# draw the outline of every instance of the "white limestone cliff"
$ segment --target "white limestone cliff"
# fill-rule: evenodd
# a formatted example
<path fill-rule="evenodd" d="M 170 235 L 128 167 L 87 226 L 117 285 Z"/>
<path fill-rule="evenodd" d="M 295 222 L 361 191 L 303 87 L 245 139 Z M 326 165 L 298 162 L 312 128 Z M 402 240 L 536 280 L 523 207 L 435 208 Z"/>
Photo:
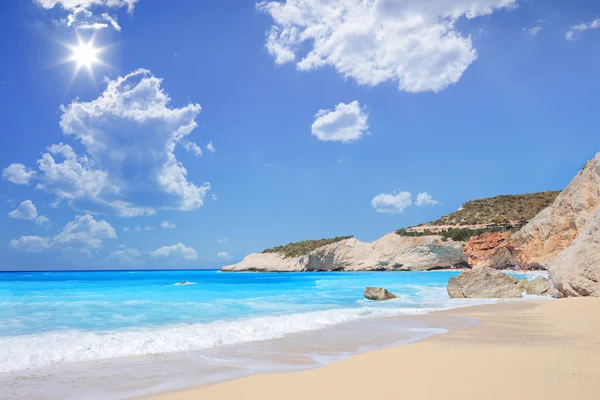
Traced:
<path fill-rule="evenodd" d="M 405 237 L 392 232 L 373 242 L 368 243 L 362 242 L 354 238 L 347 239 L 321 247 L 307 254 L 298 257 L 286 258 L 280 253 L 254 253 L 247 256 L 239 263 L 223 267 L 221 271 L 251 271 L 274 272 L 315 271 L 373 271 L 377 270 L 420 271 L 466 265 L 467 259 L 462 250 L 462 244 L 451 240 L 444 241 L 441 236 Z"/>

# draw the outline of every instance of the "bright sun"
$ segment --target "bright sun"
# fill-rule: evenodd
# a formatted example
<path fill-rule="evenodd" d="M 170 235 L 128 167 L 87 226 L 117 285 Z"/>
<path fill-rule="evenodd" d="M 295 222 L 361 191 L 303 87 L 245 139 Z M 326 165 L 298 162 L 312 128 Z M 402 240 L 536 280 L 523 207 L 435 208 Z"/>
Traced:
<path fill-rule="evenodd" d="M 85 67 L 90 70 L 92 66 L 99 61 L 97 57 L 98 51 L 97 49 L 93 47 L 93 43 L 90 42 L 86 43 L 79 43 L 78 46 L 73 48 L 72 59 L 78 64 L 78 68 Z"/>
<path fill-rule="evenodd" d="M 106 64 L 97 57 L 107 48 L 100 48 L 95 46 L 93 36 L 89 41 L 85 42 L 81 37 L 77 37 L 77 44 L 69 45 L 64 45 L 71 51 L 71 55 L 63 62 L 72 62 L 76 64 L 76 68 L 75 73 L 77 74 L 81 68 L 85 67 L 93 77 L 93 66 L 96 64 Z"/>

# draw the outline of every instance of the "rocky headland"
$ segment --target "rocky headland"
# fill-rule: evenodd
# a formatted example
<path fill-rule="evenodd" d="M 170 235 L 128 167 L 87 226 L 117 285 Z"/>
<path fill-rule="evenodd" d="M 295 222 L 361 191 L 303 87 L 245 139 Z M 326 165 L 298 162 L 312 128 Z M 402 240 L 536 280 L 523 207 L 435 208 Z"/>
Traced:
<path fill-rule="evenodd" d="M 345 237 L 295 243 L 248 255 L 239 263 L 223 267 L 223 271 L 293 272 L 302 271 L 420 271 L 463 267 L 483 270 L 467 274 L 460 280 L 453 281 L 453 293 L 465 293 L 470 285 L 463 279 L 490 280 L 492 286 L 481 289 L 487 291 L 496 284 L 509 282 L 498 275 L 492 275 L 488 268 L 548 268 L 550 282 L 540 280 L 524 283 L 519 287 L 507 289 L 511 295 L 517 291 L 543 295 L 551 293 L 558 297 L 569 296 L 600 296 L 600 152 L 592 160 L 588 161 L 562 192 L 548 192 L 509 196 L 501 196 L 467 202 L 458 211 L 433 222 L 415 227 L 400 229 L 373 242 L 362 242 L 352 237 Z"/>
<path fill-rule="evenodd" d="M 571 245 L 578 236 L 600 203 L 600 152 L 592 160 L 588 161 L 582 169 L 571 181 L 551 205 L 540 212 L 526 225 L 520 230 L 511 236 L 507 242 L 509 251 L 513 253 L 519 266 L 526 267 L 547 266 L 551 265 L 561 252 Z"/>
<path fill-rule="evenodd" d="M 439 236 L 403 237 L 394 233 L 390 233 L 373 242 L 362 242 L 354 238 L 343 239 L 318 248 L 299 256 L 288 256 L 283 246 L 279 252 L 266 251 L 261 253 L 254 253 L 247 256 L 239 263 L 223 267 L 223 271 L 297 272 L 302 271 L 422 271 L 467 266 L 467 258 L 462 250 L 462 243 L 444 239 Z"/>

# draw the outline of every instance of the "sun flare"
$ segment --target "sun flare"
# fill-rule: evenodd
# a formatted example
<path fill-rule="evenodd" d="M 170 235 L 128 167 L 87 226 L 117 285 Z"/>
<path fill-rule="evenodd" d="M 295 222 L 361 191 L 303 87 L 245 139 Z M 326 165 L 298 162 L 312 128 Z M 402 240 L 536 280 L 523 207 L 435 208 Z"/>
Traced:
<path fill-rule="evenodd" d="M 87 71 L 93 78 L 93 67 L 98 64 L 107 65 L 98 57 L 108 47 L 97 47 L 93 37 L 87 42 L 78 36 L 76 44 L 65 44 L 64 46 L 70 51 L 70 55 L 62 62 L 67 63 L 75 63 L 75 76 L 84 67 Z"/>
<path fill-rule="evenodd" d="M 85 43 L 80 42 L 76 47 L 72 48 L 72 60 L 76 62 L 78 68 L 85 67 L 90 70 L 92 66 L 99 61 L 97 57 L 98 53 L 98 49 L 94 48 L 92 41 Z"/>

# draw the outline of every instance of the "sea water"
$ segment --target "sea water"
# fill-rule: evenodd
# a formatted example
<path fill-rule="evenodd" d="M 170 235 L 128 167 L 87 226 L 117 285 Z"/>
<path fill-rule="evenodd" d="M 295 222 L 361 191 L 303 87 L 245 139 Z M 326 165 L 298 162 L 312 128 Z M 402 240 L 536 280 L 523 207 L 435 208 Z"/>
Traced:
<path fill-rule="evenodd" d="M 284 370 L 313 367 L 360 351 L 418 340 L 444 331 L 456 321 L 435 324 L 406 319 L 388 318 L 425 314 L 432 311 L 492 302 L 468 299 L 450 299 L 445 288 L 449 278 L 459 273 L 454 271 L 414 272 L 226 273 L 204 270 L 165 271 L 14 272 L 0 273 L 0 393 L 10 394 L 8 398 L 35 398 L 42 394 L 47 398 L 121 398 L 202 383 L 209 383 L 259 371 Z M 384 302 L 365 301 L 362 294 L 365 286 L 382 286 L 397 294 L 400 298 Z"/>

